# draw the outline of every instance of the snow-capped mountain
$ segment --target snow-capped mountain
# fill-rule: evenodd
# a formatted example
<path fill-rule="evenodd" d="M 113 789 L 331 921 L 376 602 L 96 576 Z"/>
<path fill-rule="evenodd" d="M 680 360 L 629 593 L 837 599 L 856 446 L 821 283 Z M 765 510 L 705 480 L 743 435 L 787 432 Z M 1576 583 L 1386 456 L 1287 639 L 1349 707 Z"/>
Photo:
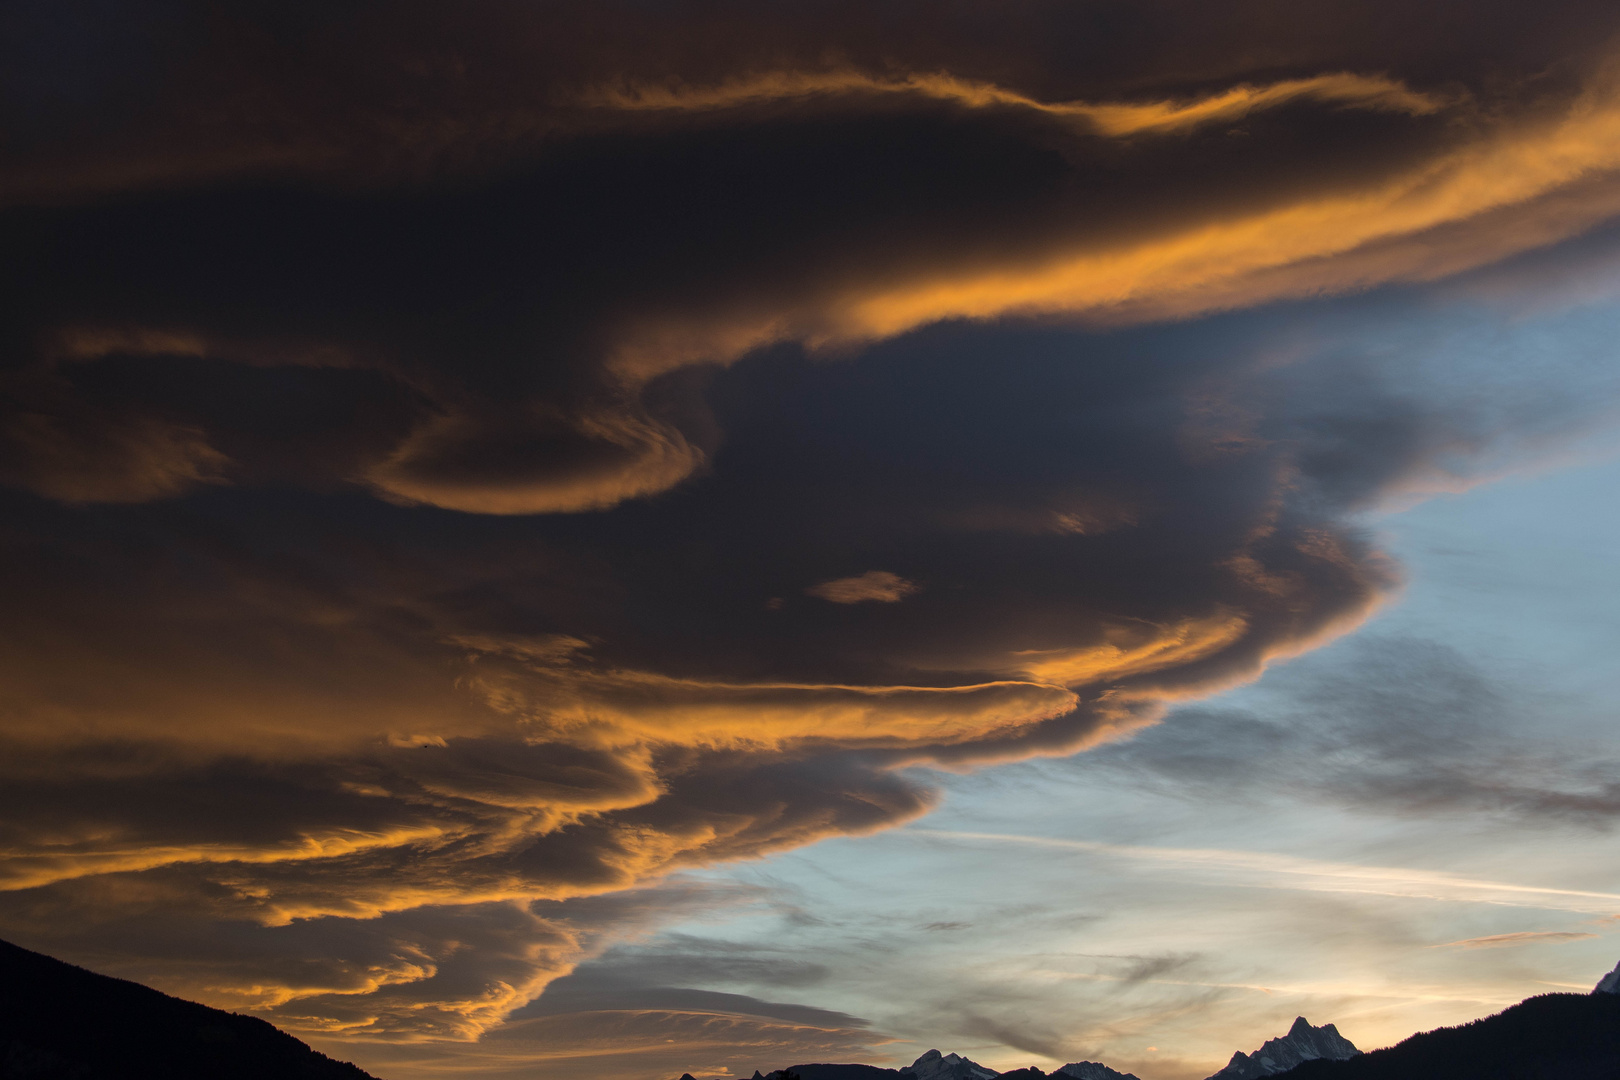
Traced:
<path fill-rule="evenodd" d="M 1227 1066 L 1207 1080 L 1256 1080 L 1285 1072 L 1304 1062 L 1319 1059 L 1342 1060 L 1357 1056 L 1360 1052 L 1351 1042 L 1340 1035 L 1332 1023 L 1313 1028 L 1304 1017 L 1298 1017 L 1286 1036 L 1269 1040 L 1253 1054 L 1235 1053 Z"/>
<path fill-rule="evenodd" d="M 999 1075 L 996 1071 L 953 1053 L 943 1055 L 936 1049 L 931 1049 L 922 1055 L 906 1070 L 915 1074 L 918 1080 L 992 1080 Z"/>
<path fill-rule="evenodd" d="M 1270 1040 L 1252 1054 L 1235 1053 L 1228 1065 L 1207 1080 L 1260 1080 L 1288 1073 L 1300 1080 L 1520 1080 L 1528 1076 L 1575 1080 L 1620 1080 L 1620 968 L 1619 964 L 1588 994 L 1556 993 L 1536 995 L 1498 1014 L 1466 1024 L 1414 1035 L 1391 1047 L 1363 1054 L 1330 1023 L 1317 1028 L 1299 1016 L 1285 1036 Z M 1001 1073 L 956 1054 L 929 1050 L 908 1067 L 894 1069 L 862 1064 L 803 1064 L 762 1076 L 757 1070 L 751 1080 L 1139 1080 L 1097 1062 L 1072 1062 L 1048 1074 L 1033 1066 Z M 0 1062 L 0 1080 L 8 1075 Z"/>
<path fill-rule="evenodd" d="M 1119 1072 L 1100 1063 L 1087 1061 L 1067 1064 L 1054 1071 L 1053 1076 L 1061 1075 L 1079 1080 L 1140 1080 L 1133 1074 Z"/>

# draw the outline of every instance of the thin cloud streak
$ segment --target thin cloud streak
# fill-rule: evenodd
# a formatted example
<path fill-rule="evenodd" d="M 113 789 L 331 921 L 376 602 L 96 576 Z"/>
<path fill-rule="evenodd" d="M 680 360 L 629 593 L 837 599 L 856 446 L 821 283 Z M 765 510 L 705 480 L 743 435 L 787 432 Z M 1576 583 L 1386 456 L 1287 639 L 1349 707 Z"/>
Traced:
<path fill-rule="evenodd" d="M 1433 114 L 1451 102 L 1439 96 L 1420 93 L 1388 78 L 1344 72 L 1258 85 L 1245 84 L 1189 101 L 1162 100 L 1137 103 L 1044 102 L 991 83 L 978 82 L 942 73 L 881 76 L 852 69 L 814 72 L 788 70 L 761 74 L 712 87 L 635 85 L 600 88 L 581 95 L 587 105 L 626 110 L 708 111 L 816 96 L 856 93 L 915 94 L 978 109 L 1007 105 L 1052 116 L 1083 120 L 1096 132 L 1112 137 L 1176 132 L 1203 124 L 1236 121 L 1256 111 L 1307 98 L 1361 108 L 1402 112 L 1417 116 Z"/>
<path fill-rule="evenodd" d="M 1213 869 L 1238 875 L 1231 883 L 1244 887 L 1296 889 L 1301 891 L 1367 894 L 1445 902 L 1540 908 L 1611 915 L 1620 904 L 1620 894 L 1524 885 L 1469 878 L 1444 872 L 1330 862 L 1272 853 L 1211 849 L 1164 848 L 1011 834 L 937 830 L 913 826 L 906 832 L 938 839 L 978 842 L 1012 843 L 1109 856 L 1188 870 Z"/>
<path fill-rule="evenodd" d="M 1524 945 L 1548 943 L 1552 944 L 1596 938 L 1601 935 L 1584 932 L 1522 931 L 1467 939 L 1431 946 L 1433 948 L 1455 948 L 1470 949 L 1514 947 Z"/>

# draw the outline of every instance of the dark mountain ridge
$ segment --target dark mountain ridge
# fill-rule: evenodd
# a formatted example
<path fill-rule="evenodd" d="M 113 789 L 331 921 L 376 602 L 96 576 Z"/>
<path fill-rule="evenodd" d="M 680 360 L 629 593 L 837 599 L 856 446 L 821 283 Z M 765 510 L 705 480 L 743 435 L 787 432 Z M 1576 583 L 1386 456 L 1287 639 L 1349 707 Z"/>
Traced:
<path fill-rule="evenodd" d="M 1596 992 L 1589 994 L 1559 993 L 1534 996 L 1497 1014 L 1461 1025 L 1414 1035 L 1394 1046 L 1341 1061 L 1308 1061 L 1280 1075 L 1288 1080 L 1620 1080 L 1620 994 Z"/>
<path fill-rule="evenodd" d="M 1236 1051 L 1227 1065 L 1206 1080 L 1260 1080 L 1280 1075 L 1305 1062 L 1315 1060 L 1343 1060 L 1357 1056 L 1362 1052 L 1341 1035 L 1332 1023 L 1316 1027 L 1300 1015 L 1285 1036 L 1267 1041 L 1251 1054 Z"/>
<path fill-rule="evenodd" d="M 1417 1034 L 1390 1048 L 1362 1053 L 1330 1024 L 1314 1027 L 1301 1016 L 1282 1038 L 1269 1040 L 1253 1054 L 1235 1053 L 1229 1064 L 1208 1080 L 1551 1080 L 1620 1080 L 1620 968 L 1619 964 L 1588 994 L 1556 993 L 1534 996 L 1497 1014 L 1464 1024 Z M 889 1070 L 867 1065 L 820 1064 L 795 1066 L 753 1080 L 1046 1080 L 1049 1075 L 1033 1067 L 998 1074 L 964 1058 L 931 1050 L 910 1067 Z M 1099 1063 L 1083 1062 L 1064 1066 L 1050 1074 L 1050 1080 L 1137 1080 Z"/>
<path fill-rule="evenodd" d="M 235 1014 L 176 998 L 139 984 L 103 975 L 0 941 L 0 1080 L 376 1080 L 357 1066 L 327 1057 L 261 1019 Z"/>
<path fill-rule="evenodd" d="M 264 1021 L 179 999 L 133 982 L 101 975 L 0 941 L 0 1080 L 376 1080 L 358 1067 L 328 1057 Z M 1533 997 L 1490 1017 L 1415 1035 L 1387 1049 L 1360 1054 L 1329 1025 L 1314 1029 L 1301 1018 L 1286 1037 L 1270 1041 L 1253 1055 L 1237 1054 L 1219 1078 L 1263 1067 L 1264 1075 L 1295 1080 L 1620 1080 L 1620 969 L 1590 994 L 1553 993 Z M 1049 1075 L 1034 1067 L 1002 1074 L 958 1055 L 929 1051 L 910 1066 L 896 1070 L 861 1064 L 816 1063 L 794 1066 L 753 1080 L 1044 1080 Z M 1136 1080 L 1097 1063 L 1083 1061 L 1052 1072 L 1052 1080 Z M 1289 1047 L 1323 1056 L 1284 1070 L 1270 1056 Z"/>
<path fill-rule="evenodd" d="M 1035 1067 L 1000 1073 L 953 1053 L 942 1055 L 936 1050 L 929 1050 L 910 1066 L 894 1069 L 861 1064 L 812 1063 L 796 1065 L 762 1074 L 756 1070 L 752 1077 L 737 1080 L 1047 1080 L 1049 1074 Z M 1093 1061 L 1067 1064 L 1049 1075 L 1056 1080 L 1139 1080 L 1132 1074 L 1122 1074 Z M 678 1080 L 694 1080 L 689 1073 Z"/>

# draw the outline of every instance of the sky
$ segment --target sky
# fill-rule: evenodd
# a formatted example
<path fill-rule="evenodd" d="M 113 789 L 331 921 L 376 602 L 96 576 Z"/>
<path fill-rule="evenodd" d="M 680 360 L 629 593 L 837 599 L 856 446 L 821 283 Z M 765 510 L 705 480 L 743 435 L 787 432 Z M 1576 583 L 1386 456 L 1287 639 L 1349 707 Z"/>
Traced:
<path fill-rule="evenodd" d="M 1600 3 L 1348 2 L 715 3 L 17 1 L 0 14 L 0 823 L 0 938 L 273 1023 L 388 1080 L 727 1077 L 821 1059 L 899 1064 L 934 1046 L 1001 1069 L 1099 1059 L 1149 1080 L 1197 1080 L 1306 1015 L 1370 1049 L 1552 989 L 1587 989 L 1620 958 L 1615 590 L 1620 584 L 1620 12 Z"/>

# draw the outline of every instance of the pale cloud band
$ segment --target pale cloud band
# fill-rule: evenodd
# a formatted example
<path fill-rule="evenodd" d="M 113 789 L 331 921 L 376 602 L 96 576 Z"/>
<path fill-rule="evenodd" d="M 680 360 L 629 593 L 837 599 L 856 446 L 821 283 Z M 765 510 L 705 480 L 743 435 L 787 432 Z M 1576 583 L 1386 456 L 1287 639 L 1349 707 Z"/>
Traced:
<path fill-rule="evenodd" d="M 1585 932 L 1563 931 L 1523 931 L 1461 940 L 1434 947 L 1471 949 L 1512 947 L 1537 944 L 1554 944 L 1595 938 L 1600 935 Z"/>

